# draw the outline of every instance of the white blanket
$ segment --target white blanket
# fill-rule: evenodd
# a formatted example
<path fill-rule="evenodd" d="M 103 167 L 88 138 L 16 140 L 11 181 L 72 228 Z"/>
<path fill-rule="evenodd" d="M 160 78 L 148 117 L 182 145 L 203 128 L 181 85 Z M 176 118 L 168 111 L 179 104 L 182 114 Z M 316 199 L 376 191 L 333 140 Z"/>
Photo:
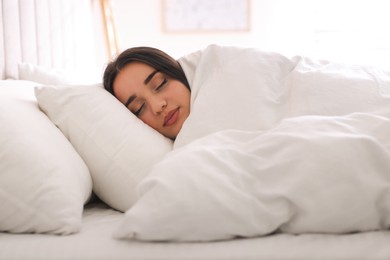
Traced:
<path fill-rule="evenodd" d="M 390 117 L 390 72 L 371 67 L 335 63 L 298 56 L 289 59 L 277 53 L 264 52 L 250 48 L 224 47 L 212 45 L 205 49 L 189 55 L 179 60 L 187 76 L 192 90 L 191 103 L 191 113 L 175 143 L 175 147 L 180 147 L 198 138 L 220 130 L 230 129 L 251 130 L 267 130 L 284 118 L 305 115 L 327 115 L 334 116 L 345 115 L 356 112 L 365 112 L 374 113 Z"/>
<path fill-rule="evenodd" d="M 155 167 L 150 174 L 139 186 L 139 201 L 127 211 L 123 221 L 114 234 L 119 238 L 134 238 L 144 240 L 204 241 L 265 235 L 280 231 L 294 233 L 318 232 L 323 233 L 342 233 L 386 229 L 390 227 L 390 74 L 373 68 L 344 65 L 312 60 L 301 57 L 289 59 L 278 54 L 266 53 L 251 49 L 211 46 L 205 50 L 183 58 L 181 63 L 186 72 L 192 88 L 191 113 L 175 143 L 176 149 Z"/>

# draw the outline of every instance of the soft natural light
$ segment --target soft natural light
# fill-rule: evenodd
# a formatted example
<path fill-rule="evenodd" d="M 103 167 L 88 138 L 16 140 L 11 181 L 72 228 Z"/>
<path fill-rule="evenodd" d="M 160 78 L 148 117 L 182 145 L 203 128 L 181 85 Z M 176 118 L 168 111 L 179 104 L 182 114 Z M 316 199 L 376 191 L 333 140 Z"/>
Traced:
<path fill-rule="evenodd" d="M 188 31 L 174 33 L 165 31 L 163 27 L 164 11 L 164 0 L 147 0 L 141 1 L 111 0 L 113 5 L 115 22 L 118 34 L 118 44 L 120 50 L 133 46 L 148 45 L 163 49 L 175 57 L 179 57 L 213 43 L 224 45 L 233 45 L 258 48 L 271 51 L 277 51 L 287 55 L 305 55 L 338 61 L 385 66 L 390 68 L 390 35 L 388 31 L 390 20 L 388 13 L 390 9 L 390 1 L 386 0 L 248 0 L 250 4 L 249 18 L 250 22 L 250 30 L 233 32 L 219 31 Z M 190 2 L 197 0 L 186 0 Z"/>
<path fill-rule="evenodd" d="M 318 55 L 355 62 L 361 62 L 381 65 L 390 66 L 390 35 L 388 29 L 390 22 L 390 16 L 387 14 L 390 9 L 390 1 L 380 0 L 375 0 L 371 1 L 365 0 L 352 0 L 334 1 L 320 1 L 315 10 L 316 16 L 314 31 L 314 48 L 313 52 Z"/>

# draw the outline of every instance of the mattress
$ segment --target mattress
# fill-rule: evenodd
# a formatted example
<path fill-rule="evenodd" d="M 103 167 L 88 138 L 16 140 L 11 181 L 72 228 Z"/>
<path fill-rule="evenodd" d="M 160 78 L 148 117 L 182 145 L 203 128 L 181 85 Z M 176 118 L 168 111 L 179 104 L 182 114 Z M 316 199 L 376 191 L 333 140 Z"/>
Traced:
<path fill-rule="evenodd" d="M 76 234 L 65 236 L 38 234 L 16 234 L 0 233 L 0 259 L 95 259 L 154 259 L 158 260 L 167 259 L 171 260 L 178 259 L 182 260 L 235 259 L 283 259 L 389 259 L 390 255 L 390 232 L 373 232 L 339 235 L 306 234 L 302 235 L 274 234 L 269 236 L 247 239 L 240 239 L 203 243 L 189 243 L 139 242 L 131 240 L 117 240 L 112 238 L 112 233 L 122 218 L 123 214 L 110 208 L 101 202 L 95 202 L 86 205 L 83 215 L 82 228 L 80 232 Z"/>

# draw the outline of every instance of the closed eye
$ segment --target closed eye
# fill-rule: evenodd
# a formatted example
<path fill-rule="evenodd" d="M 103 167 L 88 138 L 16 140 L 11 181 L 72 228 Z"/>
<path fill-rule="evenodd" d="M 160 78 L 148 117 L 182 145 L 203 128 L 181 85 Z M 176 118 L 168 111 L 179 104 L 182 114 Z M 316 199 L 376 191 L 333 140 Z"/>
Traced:
<path fill-rule="evenodd" d="M 165 87 L 168 81 L 166 77 L 165 76 L 161 84 L 157 86 L 155 90 L 158 91 L 159 91 L 164 87 Z"/>
<path fill-rule="evenodd" d="M 143 103 L 140 108 L 136 111 L 134 113 L 138 118 L 140 116 L 142 112 L 145 107 L 145 103 Z"/>

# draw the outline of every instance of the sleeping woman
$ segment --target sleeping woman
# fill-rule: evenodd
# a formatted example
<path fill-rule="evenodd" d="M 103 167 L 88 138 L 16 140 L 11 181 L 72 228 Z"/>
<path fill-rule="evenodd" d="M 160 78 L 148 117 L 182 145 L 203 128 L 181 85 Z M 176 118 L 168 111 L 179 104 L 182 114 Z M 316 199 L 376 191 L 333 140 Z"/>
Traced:
<path fill-rule="evenodd" d="M 188 116 L 190 112 L 190 87 L 183 70 L 178 62 L 170 56 L 160 50 L 149 47 L 137 47 L 128 49 L 120 54 L 115 60 L 107 65 L 104 75 L 104 87 L 132 112 L 145 123 L 170 139 L 175 139 Z"/>

